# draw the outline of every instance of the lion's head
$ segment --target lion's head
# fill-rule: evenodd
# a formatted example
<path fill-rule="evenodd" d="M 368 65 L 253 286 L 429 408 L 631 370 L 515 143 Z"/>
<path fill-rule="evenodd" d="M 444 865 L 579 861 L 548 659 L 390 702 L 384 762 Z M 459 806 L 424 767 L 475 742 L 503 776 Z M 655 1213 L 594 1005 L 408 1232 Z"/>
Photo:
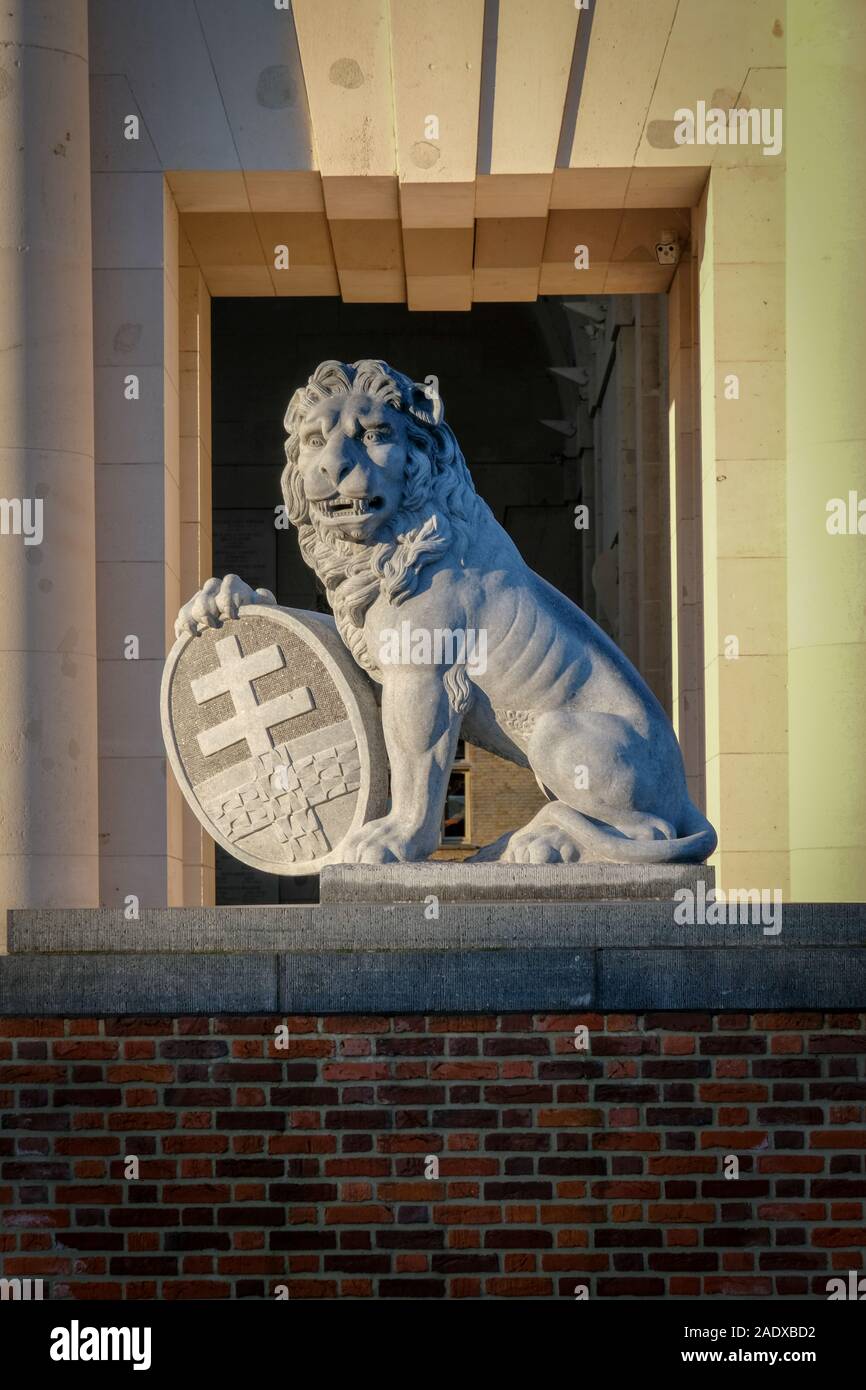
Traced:
<path fill-rule="evenodd" d="M 461 563 L 483 503 L 477 494 L 454 434 L 446 422 L 438 391 L 415 383 L 380 360 L 362 360 L 351 365 L 332 360 L 321 364 L 292 398 L 285 416 L 287 463 L 282 476 L 282 490 L 288 517 L 298 529 L 302 555 L 324 584 L 340 632 L 358 662 L 374 675 L 379 673 L 362 637 L 364 613 L 381 591 L 395 606 L 415 591 L 422 568 L 447 552 L 456 564 Z"/>

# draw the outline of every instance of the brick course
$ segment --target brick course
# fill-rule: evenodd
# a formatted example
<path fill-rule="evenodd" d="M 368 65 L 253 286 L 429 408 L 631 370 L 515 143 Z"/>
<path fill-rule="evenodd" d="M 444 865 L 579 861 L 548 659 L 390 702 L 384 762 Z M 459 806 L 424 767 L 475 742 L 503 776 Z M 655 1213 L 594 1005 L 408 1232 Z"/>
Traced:
<path fill-rule="evenodd" d="M 209 1299 L 272 1297 L 285 1284 L 292 1298 L 573 1298 L 579 1283 L 594 1297 L 824 1297 L 827 1278 L 866 1265 L 866 1014 L 793 1013 L 428 1017 L 0 1019 L 0 1260 L 5 1278 L 44 1278 L 50 1298 Z M 575 1051 L 576 1026 L 591 1030 L 588 1051 Z M 289 1050 L 277 1048 L 274 1029 L 287 1023 Z M 138 1179 L 124 1176 L 129 1155 L 138 1158 Z M 740 1163 L 737 1180 L 724 1176 L 730 1155 Z M 439 1161 L 439 1178 L 425 1177 L 431 1156 Z"/>

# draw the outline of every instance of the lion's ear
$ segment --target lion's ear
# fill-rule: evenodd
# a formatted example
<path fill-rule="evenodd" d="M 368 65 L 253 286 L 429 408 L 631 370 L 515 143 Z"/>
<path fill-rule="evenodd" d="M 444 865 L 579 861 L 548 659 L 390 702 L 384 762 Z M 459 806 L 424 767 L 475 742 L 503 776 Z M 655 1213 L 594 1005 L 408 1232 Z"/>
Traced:
<path fill-rule="evenodd" d="M 441 424 L 444 418 L 444 408 L 439 391 L 438 377 L 430 375 L 425 378 L 424 383 L 413 383 L 410 410 L 413 415 L 424 423 L 430 426 L 437 426 Z"/>

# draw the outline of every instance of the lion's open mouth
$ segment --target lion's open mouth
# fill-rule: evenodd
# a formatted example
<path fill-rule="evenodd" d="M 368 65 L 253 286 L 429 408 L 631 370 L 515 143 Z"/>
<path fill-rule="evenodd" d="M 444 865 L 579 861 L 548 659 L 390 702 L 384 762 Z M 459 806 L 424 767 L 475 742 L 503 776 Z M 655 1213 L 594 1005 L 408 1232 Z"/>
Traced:
<path fill-rule="evenodd" d="M 362 498 L 348 498 L 340 496 L 316 502 L 315 506 L 327 516 L 362 516 L 381 509 L 383 502 L 382 497 Z"/>

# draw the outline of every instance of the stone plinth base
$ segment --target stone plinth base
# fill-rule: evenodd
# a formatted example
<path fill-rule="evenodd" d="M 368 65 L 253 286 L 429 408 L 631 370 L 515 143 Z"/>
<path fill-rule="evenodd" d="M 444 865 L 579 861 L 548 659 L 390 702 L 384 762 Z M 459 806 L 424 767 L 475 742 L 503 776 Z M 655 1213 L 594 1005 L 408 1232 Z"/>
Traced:
<path fill-rule="evenodd" d="M 706 893 L 715 886 L 715 870 L 707 865 L 683 865 L 561 864 L 555 865 L 473 864 L 438 861 L 389 865 L 361 866 L 339 864 L 325 867 L 321 874 L 321 902 L 417 903 L 434 894 L 441 902 L 589 901 L 671 900 L 678 889 L 687 888 L 696 893 L 702 881 Z"/>

